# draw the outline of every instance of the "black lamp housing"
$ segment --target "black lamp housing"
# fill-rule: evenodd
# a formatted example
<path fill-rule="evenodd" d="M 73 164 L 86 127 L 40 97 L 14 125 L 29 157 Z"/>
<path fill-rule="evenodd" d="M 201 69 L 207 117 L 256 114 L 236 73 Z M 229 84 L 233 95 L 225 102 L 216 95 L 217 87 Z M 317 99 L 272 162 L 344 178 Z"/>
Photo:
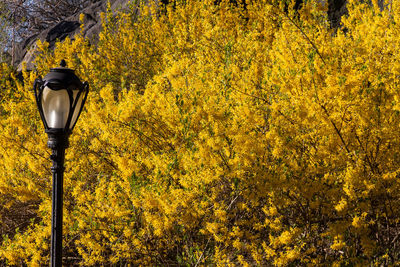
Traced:
<path fill-rule="evenodd" d="M 49 136 L 49 147 L 54 146 L 55 138 L 60 139 L 58 143 L 64 139 L 66 148 L 67 144 L 67 140 L 69 135 L 72 131 L 78 119 L 88 96 L 89 86 L 87 82 L 82 83 L 78 77 L 75 74 L 74 70 L 67 68 L 65 60 L 61 60 L 60 67 L 50 69 L 50 72 L 42 79 L 36 79 L 34 86 L 35 97 L 38 109 L 46 132 Z M 65 138 L 59 138 L 63 136 Z"/>

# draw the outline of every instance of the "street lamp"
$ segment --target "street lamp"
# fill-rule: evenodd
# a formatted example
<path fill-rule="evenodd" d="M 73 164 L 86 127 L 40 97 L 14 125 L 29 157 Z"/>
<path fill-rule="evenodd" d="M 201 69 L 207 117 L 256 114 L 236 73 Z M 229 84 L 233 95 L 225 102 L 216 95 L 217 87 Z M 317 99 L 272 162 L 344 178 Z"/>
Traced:
<path fill-rule="evenodd" d="M 82 83 L 72 70 L 66 67 L 66 62 L 62 60 L 59 68 L 52 68 L 48 74 L 42 79 L 35 80 L 34 86 L 34 90 L 37 106 L 44 125 L 45 131 L 48 135 L 48 147 L 52 149 L 52 154 L 50 158 L 54 164 L 51 168 L 53 176 L 52 201 L 52 220 L 51 243 L 51 267 L 62 266 L 62 220 L 63 198 L 63 180 L 65 149 L 68 147 L 68 138 L 72 131 L 75 125 L 85 103 L 88 93 L 89 86 L 87 82 Z"/>

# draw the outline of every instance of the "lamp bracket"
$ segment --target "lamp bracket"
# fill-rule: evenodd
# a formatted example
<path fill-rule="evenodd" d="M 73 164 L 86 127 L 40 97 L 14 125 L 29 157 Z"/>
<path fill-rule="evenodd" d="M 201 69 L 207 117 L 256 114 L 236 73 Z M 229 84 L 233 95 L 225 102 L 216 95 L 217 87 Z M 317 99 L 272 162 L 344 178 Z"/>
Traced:
<path fill-rule="evenodd" d="M 70 134 L 70 132 L 65 132 L 64 129 L 49 129 L 45 131 L 48 135 L 48 141 L 47 143 L 48 147 L 54 150 L 54 149 L 63 148 L 68 148 L 69 145 L 68 138 Z"/>

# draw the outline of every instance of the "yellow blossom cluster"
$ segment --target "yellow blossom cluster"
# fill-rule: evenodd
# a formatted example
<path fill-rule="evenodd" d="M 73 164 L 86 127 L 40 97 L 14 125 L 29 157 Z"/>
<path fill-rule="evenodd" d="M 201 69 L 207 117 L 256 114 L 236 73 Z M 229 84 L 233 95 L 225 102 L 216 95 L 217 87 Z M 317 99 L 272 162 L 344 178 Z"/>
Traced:
<path fill-rule="evenodd" d="M 393 1 L 381 10 L 375 0 L 371 5 L 353 0 L 348 1 L 349 14 L 343 18 L 340 29 L 331 29 L 326 13 L 327 6 L 318 0 L 304 1 L 301 10 L 293 10 L 294 2 L 272 0 L 246 1 L 246 5 L 234 4 L 227 0 L 187 0 L 160 7 L 147 3 L 138 9 L 133 4 L 127 12 L 115 14 L 110 11 L 103 15 L 103 29 L 96 46 L 81 36 L 59 43 L 54 51 L 48 51 L 47 43 L 39 41 L 35 71 L 24 73 L 24 83 L 18 81 L 7 66 L 1 64 L 0 93 L 0 227 L 1 234 L 0 262 L 11 265 L 39 266 L 48 264 L 50 235 L 51 177 L 46 140 L 30 88 L 35 78 L 45 73 L 63 58 L 91 88 L 86 106 L 71 137 L 67 152 L 64 192 L 64 264 L 89 266 L 140 265 L 293 266 L 400 265 L 400 53 L 400 1 Z"/>

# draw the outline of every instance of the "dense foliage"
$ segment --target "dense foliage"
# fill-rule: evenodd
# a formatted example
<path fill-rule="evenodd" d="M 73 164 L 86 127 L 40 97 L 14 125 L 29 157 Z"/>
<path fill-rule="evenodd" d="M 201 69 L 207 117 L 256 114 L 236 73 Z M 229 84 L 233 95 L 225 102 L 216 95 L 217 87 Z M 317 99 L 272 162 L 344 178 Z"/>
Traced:
<path fill-rule="evenodd" d="M 223 0 L 218 6 L 211 1 L 188 0 L 160 10 L 146 4 L 139 13 L 134 10 L 114 17 L 111 13 L 104 15 L 104 28 L 96 47 L 80 37 L 60 43 L 54 52 L 47 51 L 46 43 L 40 43 L 35 71 L 24 75 L 24 85 L 14 80 L 12 73 L 6 66 L 2 66 L 0 122 L 0 228 L 3 235 L 0 250 L 0 258 L 8 264 L 26 263 L 31 266 L 48 264 L 50 232 L 51 184 L 49 152 L 30 87 L 37 75 L 43 75 L 63 58 L 92 86 L 86 107 L 70 139 L 65 172 L 64 249 L 65 263 L 79 263 L 86 266 L 130 263 L 136 265 L 275 265 L 394 265 L 400 263 L 400 182 L 400 79 L 400 1 L 395 1 L 384 10 L 354 0 L 348 2 L 349 16 L 343 19 L 343 28 L 336 30 L 330 29 L 325 7 L 317 1 L 306 1 L 298 12 L 273 0 L 248 2 L 246 9 Z"/>

